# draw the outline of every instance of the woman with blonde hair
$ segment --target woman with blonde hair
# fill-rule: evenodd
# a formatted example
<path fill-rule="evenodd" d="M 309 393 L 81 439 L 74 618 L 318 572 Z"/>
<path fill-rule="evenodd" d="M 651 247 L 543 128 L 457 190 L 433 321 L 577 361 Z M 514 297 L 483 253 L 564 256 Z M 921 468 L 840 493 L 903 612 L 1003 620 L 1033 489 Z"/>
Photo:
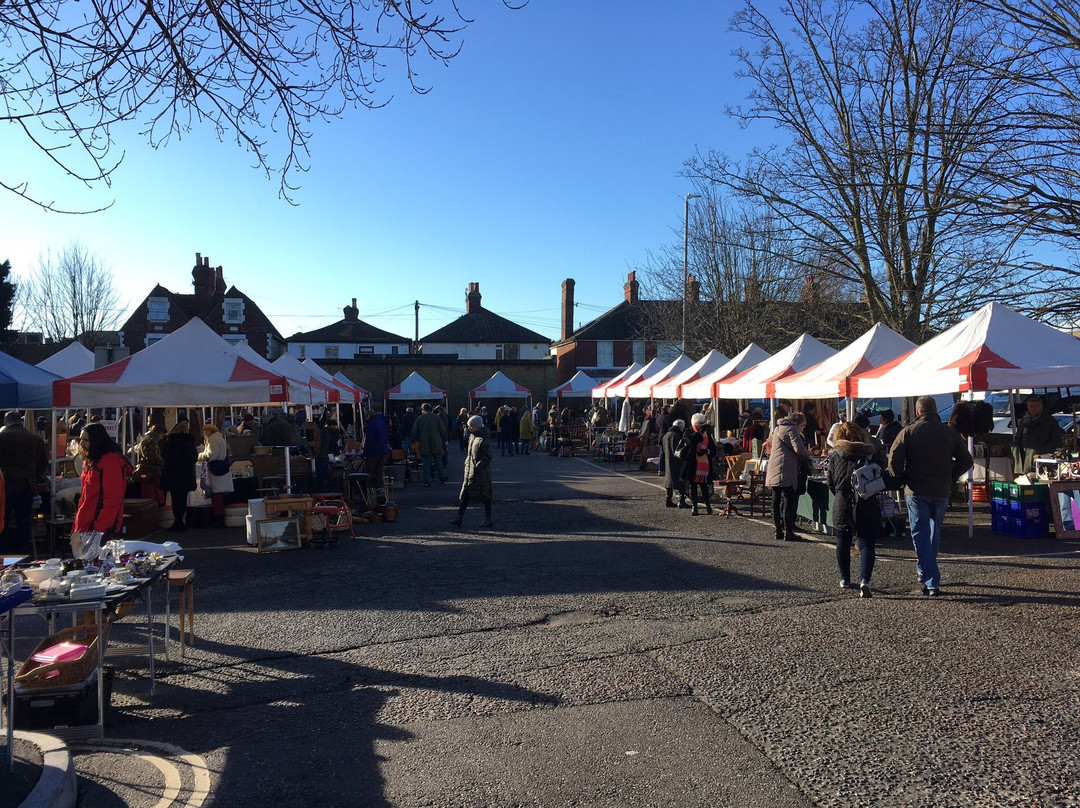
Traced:
<path fill-rule="evenodd" d="M 203 427 L 204 447 L 197 459 L 204 462 L 209 472 L 214 524 L 224 525 L 224 494 L 233 492 L 234 488 L 228 458 L 228 449 L 226 439 L 215 425 L 206 423 Z"/>

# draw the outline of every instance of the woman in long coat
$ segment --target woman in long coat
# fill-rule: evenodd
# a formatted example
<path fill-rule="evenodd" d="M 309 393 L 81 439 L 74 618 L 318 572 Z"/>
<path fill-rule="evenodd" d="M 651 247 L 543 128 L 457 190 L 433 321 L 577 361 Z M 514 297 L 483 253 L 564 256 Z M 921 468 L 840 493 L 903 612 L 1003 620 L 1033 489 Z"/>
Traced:
<path fill-rule="evenodd" d="M 835 435 L 835 451 L 829 454 L 826 468 L 829 488 L 834 492 L 832 516 L 837 541 L 836 556 L 841 579 L 840 587 L 852 588 L 850 569 L 852 539 L 857 536 L 860 560 L 860 597 L 867 598 L 872 596 L 871 579 L 875 561 L 875 544 L 881 529 L 882 519 L 878 496 L 859 499 L 851 484 L 852 473 L 862 466 L 868 458 L 883 468 L 888 468 L 883 446 L 875 443 L 866 431 L 855 423 L 842 423 Z"/>
<path fill-rule="evenodd" d="M 797 486 L 801 460 L 810 461 L 811 455 L 800 433 L 806 419 L 802 413 L 794 413 L 778 421 L 770 437 L 770 450 L 764 483 L 772 489 L 772 511 L 777 540 L 796 541 L 795 526 L 798 499 Z"/>
<path fill-rule="evenodd" d="M 458 516 L 449 523 L 455 526 L 461 526 L 464 515 L 470 502 L 475 499 L 483 503 L 485 511 L 485 521 L 481 526 L 487 528 L 494 527 L 491 517 L 491 510 L 493 495 L 492 471 L 493 451 L 491 436 L 481 416 L 475 415 L 468 420 L 470 438 L 464 468 L 464 476 L 460 496 Z"/>
<path fill-rule="evenodd" d="M 692 416 L 692 430 L 686 433 L 684 439 L 691 447 L 690 459 L 684 465 L 684 478 L 689 485 L 692 505 L 692 516 L 699 516 L 699 494 L 705 505 L 707 514 L 712 514 L 710 491 L 712 484 L 716 478 L 714 464 L 717 453 L 717 446 L 706 424 L 706 416 L 702 413 L 697 413 Z"/>
<path fill-rule="evenodd" d="M 173 524 L 167 529 L 175 531 L 183 531 L 187 529 L 185 522 L 188 494 L 197 489 L 197 484 L 195 468 L 198 461 L 198 448 L 195 438 L 188 432 L 188 421 L 179 421 L 162 441 L 161 450 L 163 461 L 162 481 L 160 486 L 170 495 L 173 515 Z"/>
<path fill-rule="evenodd" d="M 672 497 L 676 489 L 680 496 L 678 507 L 683 508 L 687 507 L 685 492 L 684 461 L 677 457 L 675 453 L 683 437 L 685 422 L 677 418 L 662 438 L 662 445 L 664 461 L 664 480 L 666 492 L 665 507 L 675 507 Z"/>

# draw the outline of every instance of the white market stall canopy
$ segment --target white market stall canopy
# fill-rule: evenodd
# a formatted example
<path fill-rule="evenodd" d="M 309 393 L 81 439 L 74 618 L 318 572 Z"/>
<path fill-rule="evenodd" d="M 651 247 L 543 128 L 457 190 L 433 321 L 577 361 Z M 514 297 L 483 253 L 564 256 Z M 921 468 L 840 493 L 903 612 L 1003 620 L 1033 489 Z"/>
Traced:
<path fill-rule="evenodd" d="M 361 395 L 354 385 L 341 382 L 311 359 L 309 358 L 302 361 L 302 366 L 326 384 L 337 388 L 339 395 L 339 403 L 353 404 L 361 401 Z"/>
<path fill-rule="evenodd" d="M 283 375 L 300 380 L 309 386 L 312 404 L 336 403 L 340 401 L 340 388 L 330 382 L 324 381 L 292 354 L 284 353 L 272 362 L 272 367 Z"/>
<path fill-rule="evenodd" d="M 501 371 L 497 371 L 494 375 L 485 382 L 470 391 L 469 395 L 470 401 L 481 398 L 501 399 L 506 398 L 521 398 L 531 401 L 531 390 L 513 381 Z"/>
<path fill-rule="evenodd" d="M 755 343 L 751 343 L 734 357 L 707 375 L 703 375 L 698 379 L 681 385 L 679 394 L 681 398 L 689 400 L 709 399 L 713 397 L 716 384 L 736 375 L 743 373 L 770 358 L 770 354 Z"/>
<path fill-rule="evenodd" d="M 95 354 L 76 340 L 67 346 L 41 362 L 37 363 L 36 367 L 54 374 L 61 378 L 65 378 L 92 371 L 95 367 Z"/>
<path fill-rule="evenodd" d="M 17 359 L 5 353 L 0 353 L 0 407 L 5 409 L 12 408 L 37 409 L 52 407 L 52 385 L 60 376 Z"/>
<path fill-rule="evenodd" d="M 652 398 L 656 397 L 653 391 L 654 387 L 668 380 L 691 367 L 695 362 L 683 354 L 656 372 L 628 386 L 626 395 L 630 398 Z"/>
<path fill-rule="evenodd" d="M 755 399 L 775 397 L 774 385 L 778 381 L 807 369 L 835 354 L 836 350 L 824 344 L 807 334 L 803 334 L 792 343 L 774 355 L 748 370 L 715 385 L 714 394 L 715 398 L 732 399 Z"/>
<path fill-rule="evenodd" d="M 680 386 L 703 377 L 716 370 L 729 361 L 728 357 L 716 350 L 711 350 L 703 357 L 688 368 L 653 386 L 652 397 L 659 399 L 676 399 L 680 397 Z"/>
<path fill-rule="evenodd" d="M 573 377 L 566 382 L 549 391 L 548 396 L 556 398 L 588 398 L 592 396 L 594 388 L 597 386 L 596 381 L 582 371 L 578 371 Z"/>
<path fill-rule="evenodd" d="M 999 302 L 986 305 L 961 322 L 891 363 L 858 376 L 853 380 L 855 395 L 859 397 L 885 397 L 1065 386 L 1080 386 L 1080 340 L 1067 333 L 1024 316 Z"/>
<path fill-rule="evenodd" d="M 604 392 L 608 386 L 620 383 L 638 372 L 643 367 L 641 363 L 634 362 L 615 377 L 595 387 L 592 392 L 592 398 L 605 398 Z"/>
<path fill-rule="evenodd" d="M 196 317 L 181 328 L 146 348 L 120 361 L 81 375 L 53 382 L 53 407 L 101 407 L 135 405 L 167 407 L 178 406 L 219 406 L 276 404 L 286 402 L 286 383 L 281 374 L 266 370 L 241 357 L 238 351 Z"/>
<path fill-rule="evenodd" d="M 354 382 L 340 371 L 333 376 L 335 382 L 351 387 L 356 393 L 358 397 L 357 401 L 369 400 L 372 393 Z"/>
<path fill-rule="evenodd" d="M 402 382 L 386 391 L 385 398 L 389 400 L 426 400 L 435 399 L 446 400 L 447 392 L 432 385 L 418 373 L 414 371 Z"/>
<path fill-rule="evenodd" d="M 634 384 L 661 370 L 666 364 L 658 358 L 654 358 L 635 372 L 627 376 L 620 381 L 613 381 L 604 386 L 603 398 L 626 398 L 629 386 Z"/>
<path fill-rule="evenodd" d="M 842 397 L 852 397 L 852 377 L 890 362 L 916 348 L 914 343 L 883 324 L 877 323 L 853 343 L 821 362 L 806 370 L 776 382 L 774 386 L 775 397 L 795 399 L 834 399 Z"/>
<path fill-rule="evenodd" d="M 295 404 L 310 405 L 318 402 L 312 401 L 311 389 L 307 382 L 285 375 L 286 391 L 285 402 Z M 240 356 L 260 368 L 274 374 L 281 375 L 280 371 L 267 359 L 259 354 L 246 342 L 240 342 L 233 346 Z"/>

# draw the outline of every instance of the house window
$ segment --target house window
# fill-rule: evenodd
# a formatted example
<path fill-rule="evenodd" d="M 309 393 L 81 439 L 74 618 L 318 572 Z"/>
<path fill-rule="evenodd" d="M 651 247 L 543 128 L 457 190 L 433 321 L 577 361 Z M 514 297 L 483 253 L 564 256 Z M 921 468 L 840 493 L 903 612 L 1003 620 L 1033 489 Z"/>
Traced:
<path fill-rule="evenodd" d="M 299 359 L 303 361 L 306 357 L 306 346 L 300 344 L 299 349 Z"/>
<path fill-rule="evenodd" d="M 646 343 L 642 340 L 635 340 L 633 343 L 633 362 L 643 364 L 646 362 L 646 355 L 645 351 Z"/>
<path fill-rule="evenodd" d="M 515 360 L 519 358 L 519 354 L 520 344 L 509 344 L 505 346 L 505 359 L 511 360 Z"/>
<path fill-rule="evenodd" d="M 358 347 L 356 353 L 362 355 L 374 355 L 374 345 L 362 345 Z"/>
<path fill-rule="evenodd" d="M 598 341 L 596 344 L 597 353 L 596 364 L 599 367 L 610 367 L 614 365 L 613 354 L 613 341 Z"/>
<path fill-rule="evenodd" d="M 148 298 L 148 314 L 147 318 L 149 322 L 167 322 L 169 317 L 169 303 L 168 298 Z"/>
<path fill-rule="evenodd" d="M 165 337 L 165 334 L 146 334 L 146 346 L 148 347 L 159 341 Z"/>
<path fill-rule="evenodd" d="M 239 345 L 247 342 L 246 337 L 247 336 L 235 334 L 225 334 L 221 335 L 224 340 L 231 345 Z"/>
<path fill-rule="evenodd" d="M 495 360 L 502 360 L 506 358 L 505 354 L 504 345 L 500 344 L 495 344 Z"/>
<path fill-rule="evenodd" d="M 226 323 L 244 323 L 244 301 L 241 299 L 226 299 L 223 304 L 223 321 Z"/>
<path fill-rule="evenodd" d="M 339 359 L 339 347 L 328 345 L 324 347 L 324 358 L 329 359 Z"/>
<path fill-rule="evenodd" d="M 399 352 L 399 346 L 397 345 L 393 345 L 391 350 L 391 354 L 396 356 Z"/>

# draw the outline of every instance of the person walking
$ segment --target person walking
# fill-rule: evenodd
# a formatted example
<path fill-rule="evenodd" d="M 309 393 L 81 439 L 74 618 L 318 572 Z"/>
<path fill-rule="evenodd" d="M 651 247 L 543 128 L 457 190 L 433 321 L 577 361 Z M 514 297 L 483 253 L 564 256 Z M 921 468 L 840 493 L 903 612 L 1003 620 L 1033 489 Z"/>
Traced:
<path fill-rule="evenodd" d="M 685 462 L 677 456 L 676 452 L 683 440 L 685 425 L 684 420 L 678 419 L 673 421 L 662 439 L 663 455 L 666 459 L 664 470 L 664 478 L 666 495 L 665 507 L 677 507 L 673 500 L 673 495 L 676 490 L 679 494 L 678 508 L 687 508 L 684 472 Z"/>
<path fill-rule="evenodd" d="M 384 468 L 386 457 L 390 450 L 389 429 L 387 420 L 382 413 L 369 410 L 364 413 L 364 427 L 362 453 L 365 471 L 368 475 L 369 484 L 377 488 L 382 486 Z"/>
<path fill-rule="evenodd" d="M 421 413 L 414 423 L 411 437 L 418 445 L 418 451 L 421 461 L 423 484 L 429 488 L 435 475 L 442 484 L 448 479 L 444 471 L 442 461 L 443 448 L 447 437 L 445 427 L 441 418 L 432 411 L 431 403 L 424 403 L 421 407 Z"/>
<path fill-rule="evenodd" d="M 195 438 L 189 433 L 187 421 L 179 421 L 162 441 L 161 449 L 162 463 L 161 488 L 168 493 L 172 506 L 173 524 L 167 529 L 173 531 L 187 531 L 185 520 L 189 493 L 197 489 L 196 470 L 199 450 Z"/>
<path fill-rule="evenodd" d="M 478 500 L 482 502 L 485 510 L 485 520 L 481 527 L 493 529 L 492 512 L 493 489 L 492 472 L 493 452 L 491 435 L 481 416 L 473 415 L 468 422 L 470 437 L 464 468 L 463 482 L 459 498 L 459 511 L 457 516 L 449 522 L 452 525 L 460 527 L 471 500 Z"/>
<path fill-rule="evenodd" d="M 81 430 L 79 442 L 83 460 L 81 476 L 81 496 L 72 527 L 73 532 L 81 533 L 96 531 L 103 533 L 106 538 L 118 533 L 122 529 L 124 500 L 128 478 L 133 468 L 101 423 L 90 423 Z"/>
<path fill-rule="evenodd" d="M 469 412 L 465 407 L 461 408 L 456 420 L 456 425 L 459 435 L 459 447 L 462 452 L 466 451 L 469 437 L 468 426 Z"/>
<path fill-rule="evenodd" d="M 26 554 L 32 552 L 33 528 L 32 522 L 35 488 L 44 480 L 48 465 L 48 457 L 44 440 L 38 435 L 24 428 L 22 416 L 16 409 L 4 414 L 3 427 L 0 431 L 0 472 L 3 476 L 5 496 L 3 507 L 4 513 L 3 531 L 0 535 L 0 552 L 16 554 Z"/>
<path fill-rule="evenodd" d="M 833 525 L 836 538 L 836 559 L 840 574 L 840 588 L 851 588 L 851 549 L 853 537 L 857 537 L 860 561 L 860 598 L 872 597 L 871 581 L 875 560 L 875 548 L 882 524 L 881 510 L 878 497 L 859 498 L 852 485 L 852 474 L 869 459 L 884 469 L 888 466 L 884 448 L 874 442 L 864 429 L 853 423 L 842 423 L 835 436 L 835 450 L 829 454 L 826 469 L 828 485 L 834 495 L 832 513 Z"/>
<path fill-rule="evenodd" d="M 810 462 L 811 455 L 801 435 L 801 429 L 806 420 L 802 412 L 783 415 L 773 429 L 769 444 L 770 450 L 766 472 L 765 483 L 772 490 L 772 512 L 777 541 L 797 541 L 795 529 L 798 499 L 797 487 L 800 465 L 804 460 Z"/>
<path fill-rule="evenodd" d="M 695 413 L 691 418 L 691 431 L 684 435 L 685 442 L 691 447 L 689 457 L 684 466 L 684 476 L 689 486 L 692 508 L 692 516 L 699 516 L 699 499 L 704 502 L 707 514 L 711 515 L 713 511 L 710 498 L 712 484 L 715 480 L 714 463 L 717 453 L 717 445 L 709 432 L 705 413 Z"/>
<path fill-rule="evenodd" d="M 941 529 L 953 483 L 973 466 L 973 461 L 958 430 L 941 422 L 934 397 L 924 395 L 916 401 L 916 419 L 900 431 L 893 443 L 888 465 L 889 473 L 904 483 L 912 540 L 917 557 L 916 573 L 923 586 L 923 594 L 933 597 L 940 593 L 940 571 L 937 561 Z"/>

